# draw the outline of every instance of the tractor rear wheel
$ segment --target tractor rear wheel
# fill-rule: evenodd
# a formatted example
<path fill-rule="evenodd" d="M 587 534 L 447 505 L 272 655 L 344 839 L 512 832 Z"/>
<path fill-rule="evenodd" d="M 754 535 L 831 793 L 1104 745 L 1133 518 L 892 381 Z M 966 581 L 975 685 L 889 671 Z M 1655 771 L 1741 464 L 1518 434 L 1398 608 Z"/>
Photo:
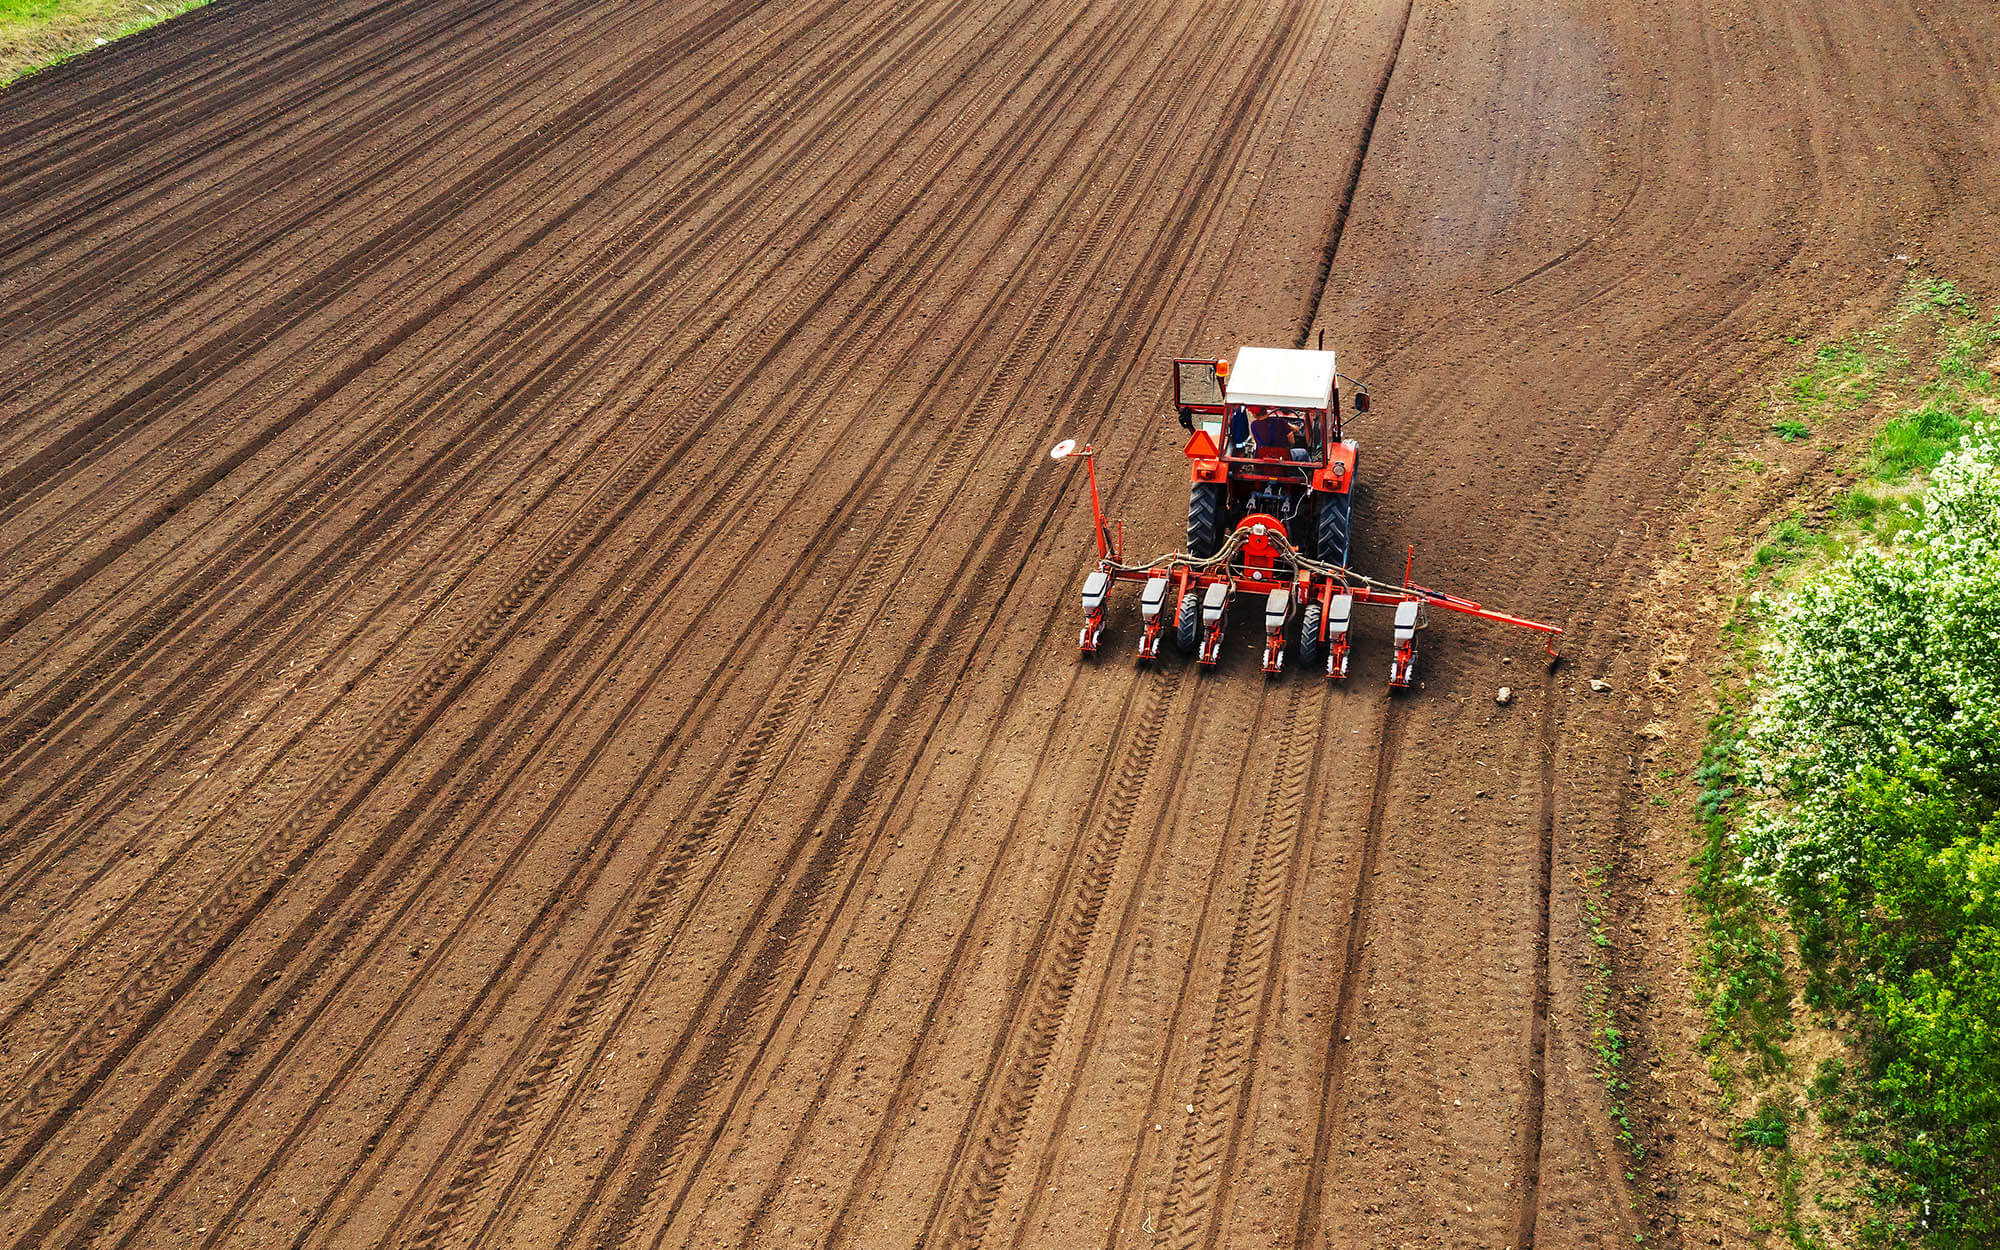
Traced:
<path fill-rule="evenodd" d="M 1187 529 L 1187 545 L 1189 553 L 1197 559 L 1204 559 L 1215 554 L 1222 545 L 1226 491 L 1224 484 L 1197 482 L 1190 487 Z"/>
<path fill-rule="evenodd" d="M 1298 654 L 1302 666 L 1309 670 L 1317 669 L 1321 661 L 1322 647 L 1321 629 L 1324 609 L 1319 602 L 1311 602 L 1303 609 L 1298 638 Z"/>
<path fill-rule="evenodd" d="M 1321 493 L 1316 496 L 1316 529 L 1314 545 L 1315 558 L 1321 562 L 1345 567 L 1348 562 L 1351 537 L 1351 512 L 1353 495 L 1351 490 L 1346 492 L 1333 492 Z"/>
<path fill-rule="evenodd" d="M 1192 658 L 1198 653 L 1201 639 L 1200 614 L 1200 597 L 1195 590 L 1190 589 L 1182 595 L 1175 624 L 1175 639 L 1177 647 L 1184 656 Z"/>

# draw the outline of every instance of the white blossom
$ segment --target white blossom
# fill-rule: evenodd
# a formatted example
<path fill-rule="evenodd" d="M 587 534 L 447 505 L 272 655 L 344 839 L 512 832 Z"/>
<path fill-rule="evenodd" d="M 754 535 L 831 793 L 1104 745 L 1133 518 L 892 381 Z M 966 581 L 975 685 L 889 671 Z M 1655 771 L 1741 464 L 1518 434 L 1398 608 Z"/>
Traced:
<path fill-rule="evenodd" d="M 1922 520 L 1905 541 L 1885 550 L 1865 545 L 1774 603 L 1761 650 L 1757 696 L 1747 721 L 1743 777 L 1759 798 L 1742 834 L 1746 861 L 1752 875 L 1830 884 L 1866 870 L 1856 822 L 1846 818 L 1847 796 L 1871 766 L 1897 772 L 1899 761 L 1918 760 L 1946 775 L 1992 777 L 2000 773 L 2000 573 L 2000 437 L 1990 425 L 1974 433 L 1936 467 L 1924 492 Z"/>

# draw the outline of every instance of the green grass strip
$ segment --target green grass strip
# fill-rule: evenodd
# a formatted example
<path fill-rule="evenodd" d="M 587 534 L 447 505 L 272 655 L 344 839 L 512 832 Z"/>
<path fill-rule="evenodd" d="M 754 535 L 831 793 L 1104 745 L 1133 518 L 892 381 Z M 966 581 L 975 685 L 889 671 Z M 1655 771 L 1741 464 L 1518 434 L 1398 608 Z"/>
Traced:
<path fill-rule="evenodd" d="M 207 0 L 0 0 L 0 86 L 4 86 L 104 45 L 200 7 Z"/>

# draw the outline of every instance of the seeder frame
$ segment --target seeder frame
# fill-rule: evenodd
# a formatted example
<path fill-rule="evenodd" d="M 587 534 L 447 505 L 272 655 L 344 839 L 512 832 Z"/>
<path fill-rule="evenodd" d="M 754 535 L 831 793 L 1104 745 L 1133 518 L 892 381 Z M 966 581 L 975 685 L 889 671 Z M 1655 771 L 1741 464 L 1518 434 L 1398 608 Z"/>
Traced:
<path fill-rule="evenodd" d="M 1136 655 L 1144 663 L 1157 658 L 1164 633 L 1171 628 L 1183 645 L 1193 641 L 1197 662 L 1211 668 L 1218 662 L 1230 603 L 1238 594 L 1261 594 L 1265 597 L 1263 668 L 1269 675 L 1283 672 L 1288 631 L 1294 614 L 1302 619 L 1301 652 L 1310 661 L 1323 656 L 1326 675 L 1337 680 L 1349 675 L 1351 608 L 1359 603 L 1393 609 L 1394 645 L 1389 684 L 1402 689 L 1414 682 L 1418 631 L 1426 627 L 1431 607 L 1542 633 L 1550 660 L 1560 659 L 1557 644 L 1563 631 L 1558 626 L 1490 609 L 1478 602 L 1413 583 L 1414 547 L 1407 548 L 1403 583 L 1395 586 L 1340 565 L 1315 561 L 1299 552 L 1276 517 L 1253 513 L 1243 518 L 1214 555 L 1204 558 L 1177 551 L 1140 564 L 1121 560 L 1122 527 L 1115 536 L 1103 513 L 1094 473 L 1094 449 L 1067 440 L 1051 451 L 1052 458 L 1083 457 L 1089 475 L 1091 503 L 1100 558 L 1083 588 L 1084 623 L 1079 635 L 1079 651 L 1090 655 L 1099 651 L 1111 589 L 1120 581 L 1143 583 L 1141 610 L 1143 628 Z"/>

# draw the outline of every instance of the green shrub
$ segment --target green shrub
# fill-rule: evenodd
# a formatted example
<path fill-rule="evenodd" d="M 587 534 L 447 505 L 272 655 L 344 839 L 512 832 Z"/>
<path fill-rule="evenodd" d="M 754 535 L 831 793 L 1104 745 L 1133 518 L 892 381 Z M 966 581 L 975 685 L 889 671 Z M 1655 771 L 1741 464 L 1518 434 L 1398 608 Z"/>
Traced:
<path fill-rule="evenodd" d="M 1756 1115 L 1742 1122 L 1738 1127 L 1735 1134 L 1738 1141 L 1766 1149 L 1783 1149 L 1788 1145 L 1789 1127 L 1789 1113 L 1784 1105 L 1774 1100 L 1767 1099 L 1760 1102 Z"/>
<path fill-rule="evenodd" d="M 2000 811 L 2000 439 L 1989 429 L 1935 458 L 1920 517 L 1905 539 L 1887 550 L 1867 546 L 1807 577 L 1773 609 L 1761 656 L 1759 691 L 1732 776 L 1753 795 L 1740 836 L 1746 877 L 1783 903 L 1813 975 L 1807 1001 L 1853 1013 L 1866 1070 L 1857 1074 L 1887 1132 L 1869 1156 L 1899 1179 L 1892 1201 L 1921 1215 L 1925 1232 L 1939 1245 L 1993 1245 L 2000 1236 Z M 1941 396 L 1908 416 L 1911 448 L 1971 422 Z M 1783 1108 L 1764 1107 L 1738 1131 L 1744 1141 L 1782 1145 Z M 1703 778 L 1702 811 L 1719 813 L 1732 799 L 1720 769 Z M 1875 1127 L 1868 1110 L 1833 1115 L 1856 1133 Z"/>

